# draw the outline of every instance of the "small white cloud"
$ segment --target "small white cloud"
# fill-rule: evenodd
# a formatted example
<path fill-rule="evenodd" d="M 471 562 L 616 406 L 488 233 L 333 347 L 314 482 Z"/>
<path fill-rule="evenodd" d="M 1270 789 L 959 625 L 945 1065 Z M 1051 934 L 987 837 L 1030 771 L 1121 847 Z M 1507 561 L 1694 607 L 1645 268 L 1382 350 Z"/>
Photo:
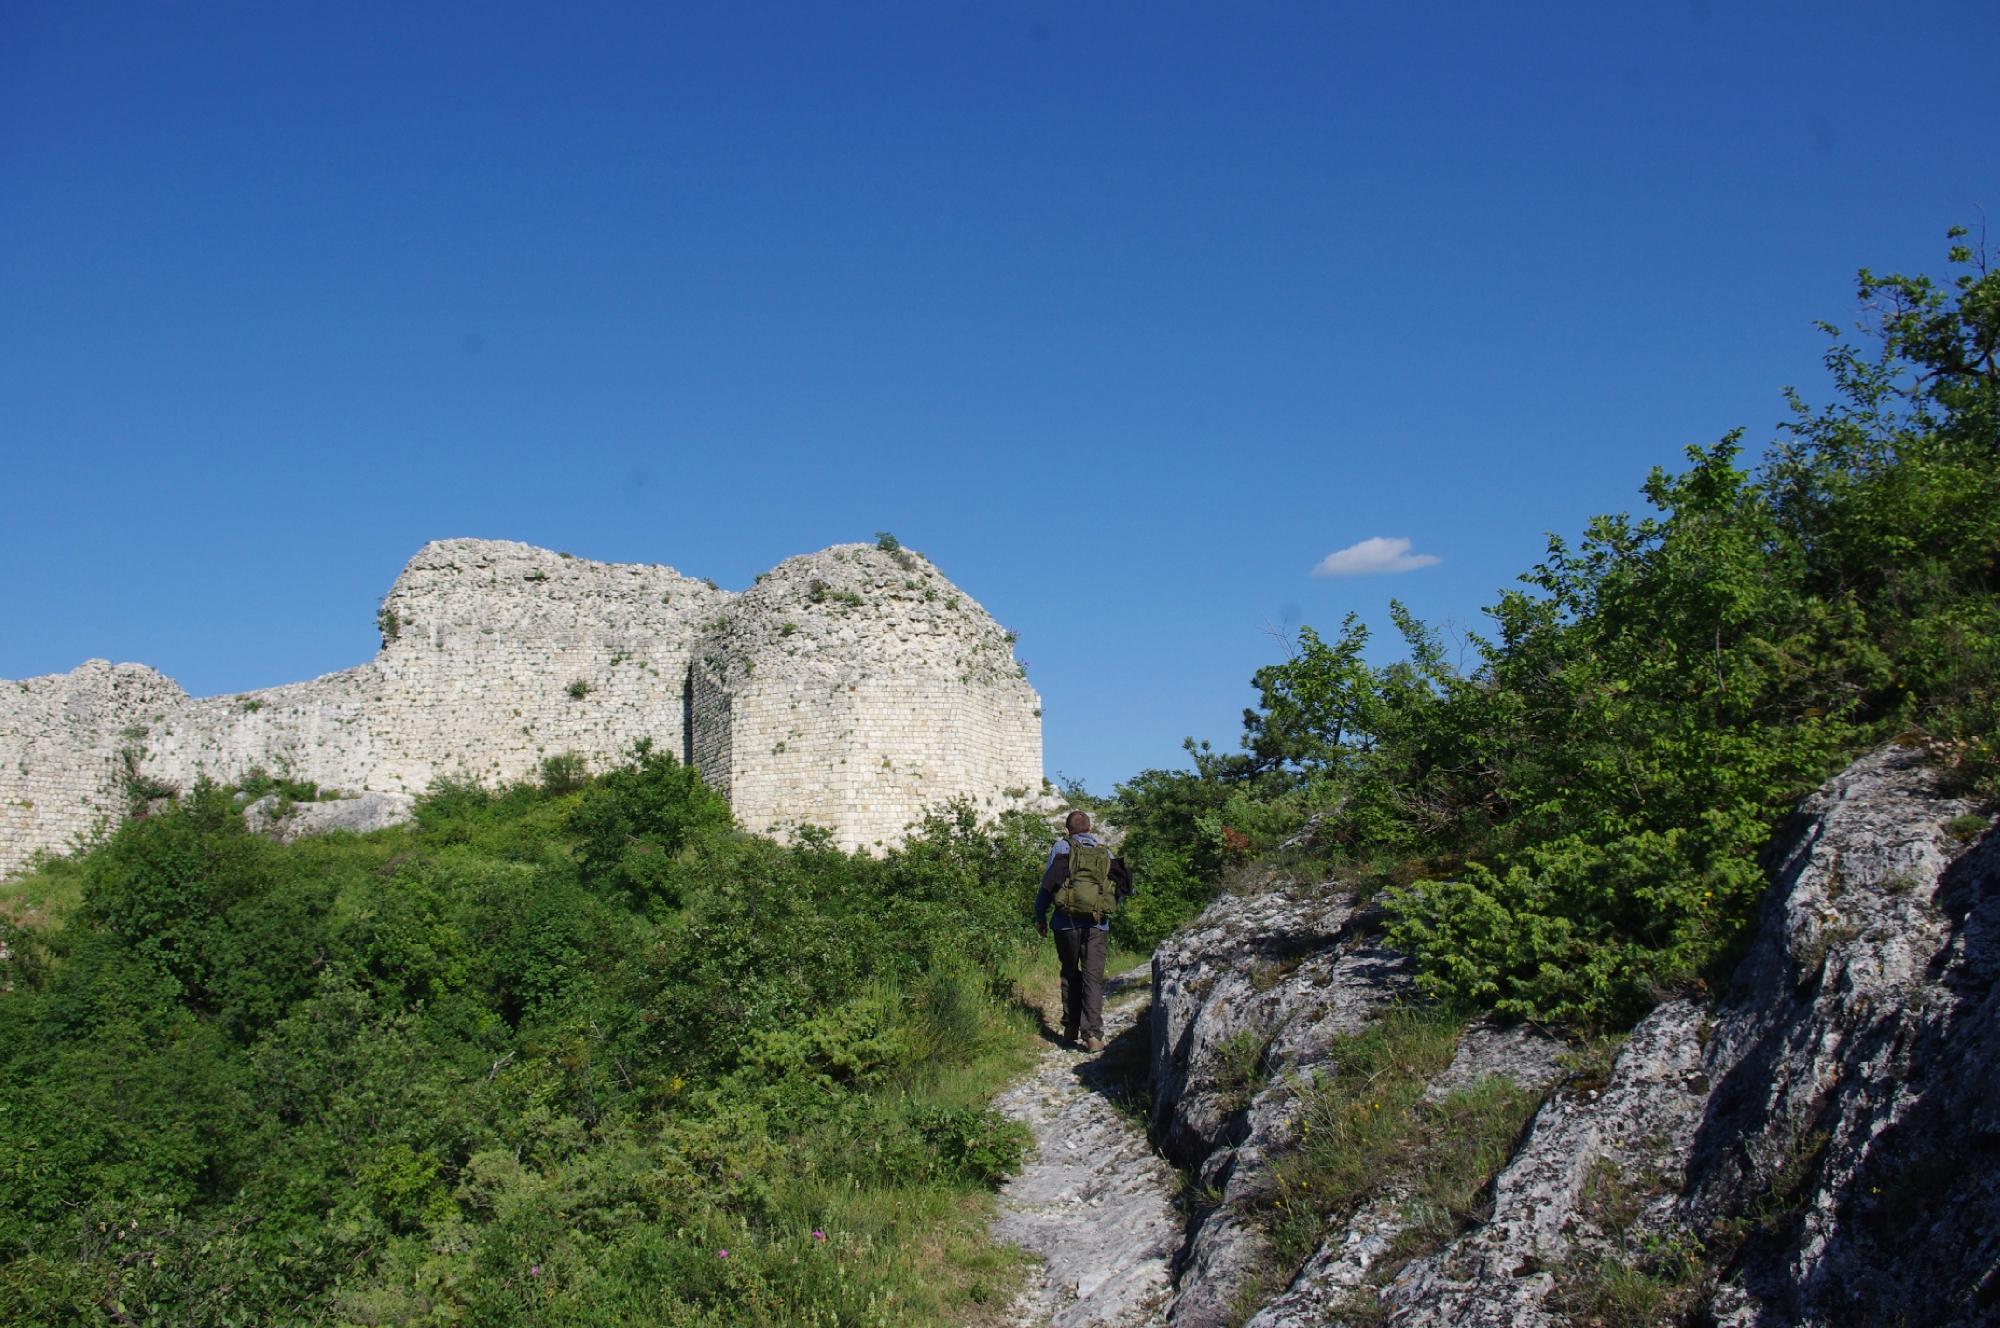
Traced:
<path fill-rule="evenodd" d="M 1436 555 L 1411 553 L 1412 541 L 1407 538 L 1372 537 L 1328 555 L 1313 569 L 1312 576 L 1319 578 L 1338 578 L 1406 572 L 1437 564 L 1442 560 Z"/>

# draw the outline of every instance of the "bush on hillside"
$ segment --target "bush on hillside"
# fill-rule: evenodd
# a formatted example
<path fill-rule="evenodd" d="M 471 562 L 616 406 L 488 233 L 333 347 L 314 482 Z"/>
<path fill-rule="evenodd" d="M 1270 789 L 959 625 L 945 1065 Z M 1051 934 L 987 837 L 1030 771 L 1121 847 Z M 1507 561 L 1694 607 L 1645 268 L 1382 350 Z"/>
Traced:
<path fill-rule="evenodd" d="M 1425 857 L 1463 866 L 1390 888 L 1391 938 L 1421 960 L 1423 986 L 1437 997 L 1526 1017 L 1612 1024 L 1633 1019 L 1663 991 L 1704 982 L 1730 959 L 1765 885 L 1755 857 L 1780 814 L 1859 749 L 1899 733 L 1921 734 L 1969 787 L 2000 793 L 2000 373 L 2000 276 L 1955 242 L 1952 281 L 1863 273 L 1858 285 L 1875 344 L 1865 353 L 1838 338 L 1827 356 L 1837 400 L 1816 411 L 1794 395 L 1792 422 L 1756 469 L 1745 467 L 1737 435 L 1689 453 L 1685 472 L 1655 471 L 1642 488 L 1653 514 L 1599 516 L 1573 546 L 1562 540 L 1492 608 L 1493 638 L 1468 637 L 1469 668 L 1454 668 L 1438 634 L 1395 607 L 1407 657 L 1383 668 L 1365 664 L 1366 628 L 1351 616 L 1332 642 L 1302 628 L 1292 658 L 1259 671 L 1242 756 L 1199 758 L 1194 776 L 1151 772 L 1121 789 L 1120 817 L 1147 828 L 1146 850 L 1180 874 L 1176 891 L 1190 909 L 1221 875 L 1209 820 L 1238 793 L 1291 818 L 1322 817 L 1321 841 L 1355 864 Z"/>
<path fill-rule="evenodd" d="M 204 786 L 157 816 L 125 825 L 80 863 L 84 898 L 67 924 L 9 931 L 14 990 L 0 999 L 1 1322 L 741 1323 L 936 1322 L 960 1318 L 982 1264 L 978 1211 L 963 1201 L 1019 1158 L 1019 1135 L 982 1106 L 999 1066 L 1027 1033 L 1000 971 L 1021 953 L 1035 855 L 1022 830 L 983 829 L 966 807 L 941 810 L 884 859 L 741 836 L 693 772 L 646 747 L 616 770 L 499 790 L 445 781 L 418 805 L 416 826 L 277 845 L 246 834 L 228 791 Z"/>

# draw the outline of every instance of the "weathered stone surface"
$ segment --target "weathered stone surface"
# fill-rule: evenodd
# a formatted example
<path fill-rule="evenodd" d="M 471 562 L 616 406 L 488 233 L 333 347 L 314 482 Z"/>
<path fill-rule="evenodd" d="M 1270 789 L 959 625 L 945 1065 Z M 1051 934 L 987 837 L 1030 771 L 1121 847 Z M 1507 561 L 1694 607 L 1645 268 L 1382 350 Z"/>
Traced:
<path fill-rule="evenodd" d="M 0 873 L 16 870 L 41 848 L 59 851 L 123 815 L 128 773 L 184 789 L 200 776 L 231 782 L 258 768 L 348 793 L 419 794 L 441 775 L 493 783 L 533 776 L 546 756 L 575 751 L 602 767 L 643 738 L 697 766 L 747 829 L 762 832 L 819 824 L 846 848 L 894 844 L 924 809 L 964 796 L 985 812 L 1039 805 L 1043 789 L 1039 701 L 1012 655 L 1011 636 L 918 554 L 853 543 L 788 560 L 739 596 L 657 565 L 596 563 L 512 542 L 459 539 L 428 543 L 405 568 L 381 606 L 382 650 L 368 664 L 299 684 L 196 700 L 150 668 L 91 660 L 69 673 L 0 684 Z"/>
<path fill-rule="evenodd" d="M 66 674 L 0 682 L 0 875 L 20 869 L 39 851 L 65 852 L 123 817 L 127 800 L 120 781 L 126 769 L 122 753 L 144 737 L 154 716 L 173 712 L 190 703 L 186 693 L 170 679 L 145 666 L 92 660 Z"/>
<path fill-rule="evenodd" d="M 1712 1306 L 1720 1322 L 1734 1324 L 1990 1324 L 2000 1318 L 2000 993 L 2000 837 L 1987 830 L 1970 850 L 1945 828 L 1972 808 L 1939 792 L 1938 777 L 1912 749 L 1891 747 L 1864 758 L 1806 802 L 1772 858 L 1776 878 L 1753 945 L 1718 1016 L 1708 1066 L 1716 1087 L 1694 1147 L 1682 1216 L 1703 1230 L 1757 1205 L 1796 1213 L 1744 1250 L 1739 1271 Z"/>
<path fill-rule="evenodd" d="M 1409 994 L 1409 962 L 1379 946 L 1372 921 L 1344 897 L 1283 883 L 1263 894 L 1225 897 L 1156 951 L 1153 964 L 1154 1134 L 1171 1159 L 1191 1169 L 1220 1202 L 1195 1218 L 1182 1255 L 1169 1321 L 1178 1328 L 1204 1328 L 1234 1320 L 1238 1300 L 1266 1263 L 1267 1245 L 1245 1212 L 1272 1184 L 1266 1159 L 1293 1141 L 1299 1077 L 1322 1059 L 1334 1038 L 1359 1031 L 1385 1006 Z"/>
<path fill-rule="evenodd" d="M 999 1111 L 1030 1126 L 1036 1144 L 1032 1159 L 1001 1188 L 995 1235 L 1039 1255 L 1044 1264 L 1014 1308 L 1015 1321 L 1024 1328 L 1137 1328 L 1158 1323 L 1169 1289 L 1168 1262 L 1180 1242 L 1181 1222 L 1172 1205 L 1178 1179 L 1150 1148 L 1142 1130 L 1121 1114 L 1109 1095 L 1112 1088 L 1097 1059 L 1058 1048 L 1045 1053 L 1035 1072 L 995 1101 Z M 1112 1000 L 1106 1006 L 1106 1039 L 1136 1036 L 1129 1031 L 1143 1000 Z M 1143 981 L 1142 969 L 1123 983 L 1128 989 Z"/>
<path fill-rule="evenodd" d="M 1969 851 L 1950 831 L 1970 809 L 1947 795 L 1916 752 L 1892 747 L 1863 758 L 1807 801 L 1772 849 L 1773 882 L 1749 953 L 1719 1006 L 1679 999 L 1659 1006 L 1629 1037 L 1601 1088 L 1579 1079 L 1558 1090 L 1538 1111 L 1514 1157 L 1494 1182 L 1491 1218 L 1374 1288 L 1396 1229 L 1397 1195 L 1381 1195 L 1318 1252 L 1284 1292 L 1250 1321 L 1254 1328 L 1289 1328 L 1354 1319 L 1425 1328 L 1562 1324 L 1565 1285 L 1607 1255 L 1628 1257 L 1637 1238 L 1703 1239 L 1734 1257 L 1708 1310 L 1719 1323 L 1739 1325 L 1989 1324 L 2000 1320 L 2000 922 L 2000 838 L 1987 831 Z M 1515 1063 L 1470 1034 L 1433 1094 Z"/>
<path fill-rule="evenodd" d="M 1708 1082 L 1700 1067 L 1705 1012 L 1698 1001 L 1673 1001 L 1659 1007 L 1636 1028 L 1614 1063 L 1610 1079 L 1601 1090 L 1583 1087 L 1558 1093 L 1541 1107 L 1516 1155 L 1494 1182 L 1492 1218 L 1436 1254 L 1411 1262 L 1380 1295 L 1395 1324 L 1504 1328 L 1566 1322 L 1545 1304 L 1564 1262 L 1609 1248 L 1611 1235 L 1599 1228 L 1584 1198 L 1591 1183 L 1637 1187 L 1661 1208 L 1680 1190 L 1684 1160 L 1706 1101 Z"/>
<path fill-rule="evenodd" d="M 1380 947 L 1369 921 L 1341 894 L 1316 894 L 1308 887 L 1284 884 L 1258 895 L 1225 897 L 1208 908 L 1193 924 L 1161 944 L 1153 959 L 1152 1055 L 1155 1074 L 1153 1128 L 1168 1156 L 1183 1166 L 1198 1166 L 1218 1148 L 1246 1141 L 1252 1132 L 1238 1128 L 1252 1103 L 1242 1099 L 1236 1073 L 1244 1038 L 1264 1045 L 1260 1061 L 1268 1083 L 1258 1096 L 1274 1108 L 1290 1096 L 1287 1069 L 1317 1061 L 1333 1038 L 1359 1031 L 1382 1006 L 1408 995 L 1411 967 L 1405 959 Z"/>
<path fill-rule="evenodd" d="M 1040 707 L 1012 651 L 1013 637 L 918 554 L 847 544 L 780 562 L 701 629 L 691 660 L 691 724 L 696 762 L 710 786 L 728 792 L 738 822 L 750 830 L 780 832 L 800 823 L 826 825 L 845 848 L 893 845 L 922 809 L 962 795 L 989 813 L 1039 802 L 1042 791 Z"/>
<path fill-rule="evenodd" d="M 1493 1078 L 1504 1078 L 1524 1088 L 1542 1091 L 1553 1086 L 1567 1074 L 1560 1063 L 1565 1044 L 1537 1029 L 1522 1025 L 1481 1022 L 1471 1025 L 1462 1033 L 1452 1061 L 1426 1088 L 1426 1101 L 1439 1101 L 1453 1093 L 1469 1090 Z"/>
<path fill-rule="evenodd" d="M 411 821 L 415 799 L 405 794 L 370 793 L 348 798 L 306 803 L 286 803 L 277 794 L 267 795 L 246 805 L 243 812 L 246 824 L 253 832 L 266 833 L 286 844 L 305 836 L 334 832 L 366 833 Z"/>

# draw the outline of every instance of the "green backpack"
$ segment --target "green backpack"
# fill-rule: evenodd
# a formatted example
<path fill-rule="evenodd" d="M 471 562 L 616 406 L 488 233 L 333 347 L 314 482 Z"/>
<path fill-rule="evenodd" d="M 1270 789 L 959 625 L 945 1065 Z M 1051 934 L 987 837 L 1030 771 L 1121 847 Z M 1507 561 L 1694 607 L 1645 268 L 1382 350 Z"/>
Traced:
<path fill-rule="evenodd" d="M 1088 916 L 1099 923 L 1116 908 L 1117 896 L 1111 876 L 1112 854 L 1104 845 L 1079 843 L 1073 836 L 1064 836 L 1068 846 L 1069 875 L 1064 884 L 1054 894 L 1054 905 L 1071 915 Z"/>

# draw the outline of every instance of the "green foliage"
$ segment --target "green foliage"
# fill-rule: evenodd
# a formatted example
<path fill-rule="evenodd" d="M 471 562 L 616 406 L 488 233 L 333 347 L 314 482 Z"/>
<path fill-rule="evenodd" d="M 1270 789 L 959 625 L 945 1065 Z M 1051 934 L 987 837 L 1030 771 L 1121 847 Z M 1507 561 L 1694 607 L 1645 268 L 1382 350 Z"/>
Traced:
<path fill-rule="evenodd" d="M 1789 805 L 1857 751 L 1896 734 L 1916 733 L 1965 786 L 2000 793 L 2000 400 L 2000 276 L 1955 244 L 1952 281 L 1862 273 L 1859 294 L 1874 316 L 1872 354 L 1836 340 L 1827 358 L 1838 400 L 1815 411 L 1793 396 L 1793 418 L 1758 468 L 1745 467 L 1737 435 L 1689 452 L 1684 472 L 1654 471 L 1642 488 L 1652 514 L 1598 516 L 1574 545 L 1562 540 L 1492 607 L 1493 638 L 1466 637 L 1456 662 L 1441 636 L 1394 605 L 1406 657 L 1383 667 L 1366 662 L 1367 629 L 1351 616 L 1331 641 L 1304 627 L 1290 659 L 1258 671 L 1241 756 L 1196 750 L 1194 775 L 1150 772 L 1122 788 L 1118 818 L 1165 881 L 1168 915 L 1185 915 L 1225 874 L 1229 855 L 1316 817 L 1318 853 L 1356 865 L 1431 859 L 1386 895 L 1392 942 L 1417 955 L 1428 994 L 1514 1015 L 1615 1026 L 1638 1016 L 1661 992 L 1710 982 L 1735 951 L 1766 883 L 1755 856 Z"/>
<path fill-rule="evenodd" d="M 727 803 L 707 788 L 696 772 L 643 739 L 634 747 L 630 763 L 605 775 L 583 797 L 568 817 L 567 830 L 576 838 L 574 853 L 586 885 L 621 891 L 637 905 L 655 902 L 671 906 L 679 902 L 690 864 L 686 855 L 703 835 L 727 830 L 731 823 Z"/>
<path fill-rule="evenodd" d="M 273 775 L 260 766 L 253 766 L 233 787 L 246 800 L 253 801 L 274 793 L 284 802 L 314 802 L 322 796 L 322 792 L 314 782 L 294 779 L 284 774 Z"/>
<path fill-rule="evenodd" d="M 221 970 L 219 949 L 229 943 L 229 914 L 265 893 L 264 844 L 249 835 L 227 791 L 203 781 L 169 813 L 126 823 L 103 848 L 85 860 L 83 914 L 86 924 L 114 936 L 171 981 L 180 997 L 211 1011 Z"/>
<path fill-rule="evenodd" d="M 1268 774 L 1239 778 L 1218 776 L 1215 759 L 1189 741 L 1189 747 L 1201 768 L 1196 773 L 1151 769 L 1118 786 L 1116 799 L 1102 814 L 1125 834 L 1119 851 L 1133 870 L 1136 891 L 1111 918 L 1113 943 L 1145 953 L 1190 919 L 1212 898 L 1226 870 L 1274 844 L 1299 821 L 1295 798 L 1284 797 L 1282 777 Z"/>
<path fill-rule="evenodd" d="M 540 766 L 540 787 L 544 793 L 557 796 L 577 791 L 587 783 L 589 775 L 588 758 L 582 753 L 572 750 L 545 757 Z"/>
<path fill-rule="evenodd" d="M 133 745 L 122 748 L 119 754 L 118 782 L 129 813 L 135 816 L 141 815 L 146 811 L 148 804 L 157 800 L 175 798 L 179 791 L 172 785 L 142 772 L 144 753 L 140 747 Z"/>
<path fill-rule="evenodd" d="M 979 1194 L 1020 1160 L 1022 1133 L 982 1105 L 1032 1037 L 1005 975 L 1020 963 L 1039 836 L 1025 818 L 996 833 L 960 806 L 932 815 L 904 848 L 879 859 L 832 850 L 823 836 L 789 847 L 740 835 L 694 773 L 646 746 L 598 778 L 558 760 L 531 786 L 442 781 L 418 804 L 415 826 L 278 845 L 245 833 L 232 791 L 201 784 L 171 809 L 125 826 L 93 852 L 32 877 L 39 900 L 76 876 L 80 898 L 66 925 L 11 895 L 0 1028 L 0 1323 L 924 1324 L 964 1321 L 977 1300 L 1005 1294 L 1013 1262 L 987 1245 Z"/>
<path fill-rule="evenodd" d="M 1268 1033 L 1252 1028 L 1243 1028 L 1232 1034 L 1217 1047 L 1216 1090 L 1230 1111 L 1240 1111 L 1247 1107 L 1269 1079 L 1269 1066 L 1265 1058 L 1272 1039 Z"/>

